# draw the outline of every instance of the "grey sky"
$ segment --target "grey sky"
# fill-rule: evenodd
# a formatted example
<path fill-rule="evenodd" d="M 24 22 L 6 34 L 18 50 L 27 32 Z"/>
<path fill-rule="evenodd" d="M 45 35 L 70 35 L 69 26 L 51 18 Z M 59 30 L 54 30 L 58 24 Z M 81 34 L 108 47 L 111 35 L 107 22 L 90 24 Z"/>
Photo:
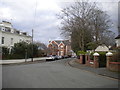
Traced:
<path fill-rule="evenodd" d="M 61 37 L 59 28 L 60 22 L 55 15 L 59 13 L 62 7 L 66 6 L 67 2 L 71 2 L 75 0 L 0 0 L 0 15 L 1 21 L 4 20 L 11 21 L 14 27 L 14 28 L 19 29 L 19 30 L 28 32 L 31 36 L 31 30 L 34 29 L 34 40 L 42 42 L 47 44 L 48 42 L 48 40 L 55 39 L 59 37 Z M 114 26 L 112 30 L 117 34 L 117 30 L 118 14 L 118 0 L 93 0 L 91 1 L 103 2 L 100 5 L 100 6 L 103 10 L 107 11 L 110 16 L 112 21 L 114 22 Z M 35 15 L 35 11 L 36 9 L 36 13 Z"/>

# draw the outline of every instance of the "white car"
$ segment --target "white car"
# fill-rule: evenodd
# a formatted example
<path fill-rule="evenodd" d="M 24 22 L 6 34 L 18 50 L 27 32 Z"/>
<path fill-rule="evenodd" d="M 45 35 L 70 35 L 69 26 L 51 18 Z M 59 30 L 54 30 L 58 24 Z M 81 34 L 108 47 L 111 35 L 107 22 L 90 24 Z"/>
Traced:
<path fill-rule="evenodd" d="M 72 56 L 72 58 L 77 58 L 77 56 Z"/>
<path fill-rule="evenodd" d="M 51 55 L 47 57 L 46 60 L 46 61 L 55 60 L 55 57 Z"/>

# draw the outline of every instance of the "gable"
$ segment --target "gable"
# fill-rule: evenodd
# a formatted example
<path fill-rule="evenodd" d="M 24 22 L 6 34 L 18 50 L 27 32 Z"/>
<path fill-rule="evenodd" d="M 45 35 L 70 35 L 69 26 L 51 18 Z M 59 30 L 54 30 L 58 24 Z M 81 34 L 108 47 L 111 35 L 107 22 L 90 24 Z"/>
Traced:
<path fill-rule="evenodd" d="M 59 45 L 54 41 L 52 41 L 51 44 L 55 45 Z"/>
<path fill-rule="evenodd" d="M 99 46 L 94 50 L 97 51 L 106 51 L 104 52 L 109 51 L 109 48 L 107 46 L 103 45 L 100 46 Z"/>
<path fill-rule="evenodd" d="M 52 47 L 52 44 L 50 43 L 49 42 L 48 47 Z"/>
<path fill-rule="evenodd" d="M 62 41 L 59 45 L 59 47 L 64 46 L 65 46 L 63 42 Z"/>

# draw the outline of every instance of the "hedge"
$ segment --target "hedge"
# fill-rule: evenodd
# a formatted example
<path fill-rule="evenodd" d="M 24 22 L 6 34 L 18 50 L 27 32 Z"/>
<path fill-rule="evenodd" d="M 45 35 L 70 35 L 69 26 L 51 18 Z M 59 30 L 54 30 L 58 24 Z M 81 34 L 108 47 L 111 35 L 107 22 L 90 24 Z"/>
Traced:
<path fill-rule="evenodd" d="M 84 54 L 84 55 L 88 53 L 84 51 L 79 51 L 78 50 L 77 55 Z"/>

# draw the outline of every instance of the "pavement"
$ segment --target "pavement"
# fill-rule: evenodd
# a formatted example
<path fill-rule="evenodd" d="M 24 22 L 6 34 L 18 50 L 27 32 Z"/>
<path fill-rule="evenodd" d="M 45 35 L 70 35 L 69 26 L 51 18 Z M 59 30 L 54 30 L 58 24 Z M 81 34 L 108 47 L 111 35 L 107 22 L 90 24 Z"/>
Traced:
<path fill-rule="evenodd" d="M 24 59 L 19 59 L 7 60 L 0 60 L 0 65 L 4 65 L 13 64 L 20 64 L 25 62 L 25 61 L 30 63 L 31 62 L 31 58 L 27 59 L 26 60 Z M 36 62 L 41 61 L 45 61 L 47 57 L 40 57 L 38 58 L 33 58 L 33 61 Z"/>
<path fill-rule="evenodd" d="M 120 80 L 120 73 L 119 72 L 115 72 L 111 71 L 106 68 L 94 68 L 89 66 L 83 65 L 85 64 L 81 64 L 77 62 L 75 61 L 77 60 L 72 60 L 68 62 L 69 65 L 73 67 L 78 68 L 82 70 L 90 72 L 96 74 L 109 77 L 112 78 Z"/>

